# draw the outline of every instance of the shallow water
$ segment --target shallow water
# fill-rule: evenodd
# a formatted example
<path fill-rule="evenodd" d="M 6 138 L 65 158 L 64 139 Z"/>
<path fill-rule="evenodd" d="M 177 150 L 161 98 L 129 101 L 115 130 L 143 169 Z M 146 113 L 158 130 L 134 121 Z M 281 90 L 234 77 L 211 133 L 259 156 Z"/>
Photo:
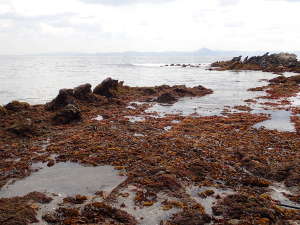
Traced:
<path fill-rule="evenodd" d="M 54 98 L 57 94 L 59 89 L 66 88 L 72 88 L 78 85 L 89 82 L 94 87 L 104 79 L 109 76 L 117 79 L 124 80 L 126 85 L 139 86 L 150 86 L 166 84 L 171 85 L 184 84 L 188 86 L 194 86 L 201 85 L 216 90 L 215 98 L 208 99 L 208 104 L 218 104 L 223 99 L 228 102 L 228 98 L 236 99 L 240 98 L 241 92 L 244 86 L 255 87 L 258 79 L 275 77 L 272 73 L 250 72 L 234 72 L 230 71 L 222 72 L 206 70 L 208 63 L 213 62 L 216 58 L 190 57 L 96 57 L 88 56 L 76 57 L 38 56 L 24 57 L 21 56 L 17 57 L 0 57 L 0 80 L 1 84 L 0 100 L 0 104 L 5 104 L 13 100 L 23 100 L 33 104 L 44 103 Z M 201 63 L 201 68 L 160 67 L 162 65 L 172 63 L 189 63 L 196 64 Z"/>
<path fill-rule="evenodd" d="M 263 121 L 254 125 L 253 127 L 255 128 L 259 128 L 264 127 L 267 129 L 274 130 L 282 131 L 295 132 L 295 128 L 293 124 L 290 119 L 291 113 L 291 112 L 283 110 L 273 111 L 275 110 L 254 110 L 253 113 L 259 113 L 270 114 L 271 116 L 272 117 L 268 120 Z"/>
<path fill-rule="evenodd" d="M 195 84 L 200 84 L 208 88 L 212 89 L 215 93 L 200 97 L 189 97 L 183 98 L 174 104 L 166 106 L 167 105 L 156 104 L 148 110 L 149 112 L 154 111 L 164 114 L 179 114 L 188 115 L 194 113 L 204 116 L 220 115 L 226 105 L 232 107 L 238 105 L 245 105 L 244 100 L 257 97 L 263 93 L 259 92 L 253 92 L 247 91 L 249 88 L 266 85 L 268 83 L 258 80 L 263 79 L 269 79 L 274 77 L 274 74 L 254 71 L 243 71 L 239 72 L 227 71 L 205 71 L 194 80 Z M 192 79 L 190 84 L 193 82 Z"/>
<path fill-rule="evenodd" d="M 159 193 L 157 195 L 157 202 L 155 203 L 151 206 L 147 207 L 143 207 L 141 208 L 135 205 L 134 198 L 135 200 L 135 191 L 132 190 L 137 190 L 137 187 L 133 186 L 129 186 L 120 193 L 127 193 L 130 195 L 127 197 L 119 197 L 117 202 L 115 206 L 127 212 L 133 216 L 135 217 L 139 224 L 144 225 L 159 225 L 162 220 L 165 221 L 169 219 L 173 214 L 177 213 L 181 210 L 177 208 L 173 208 L 169 210 L 163 210 L 162 207 L 162 202 L 165 200 L 177 200 L 173 198 L 172 198 L 165 194 Z M 122 208 L 120 205 L 125 204 L 126 207 Z"/>
<path fill-rule="evenodd" d="M 60 196 L 70 196 L 78 194 L 85 195 L 93 195 L 95 192 L 100 191 L 110 192 L 127 178 L 123 176 L 119 176 L 117 171 L 111 166 L 86 167 L 79 164 L 66 162 L 68 163 L 58 163 L 51 167 L 45 166 L 37 172 L 32 173 L 29 177 L 16 181 L 12 184 L 8 184 L 0 190 L 0 197 L 6 197 L 23 196 L 34 191 L 52 193 L 58 194 Z M 36 166 L 40 166 L 43 164 L 35 165 Z"/>
<path fill-rule="evenodd" d="M 212 208 L 216 203 L 219 199 L 216 198 L 217 195 L 223 198 L 229 195 L 234 194 L 234 191 L 230 189 L 220 189 L 213 187 L 201 187 L 201 188 L 194 186 L 192 186 L 187 189 L 187 193 L 196 201 L 202 205 L 204 207 L 205 211 L 208 215 L 213 215 Z M 210 190 L 214 191 L 214 194 L 205 198 L 200 197 L 198 194 L 208 190 Z"/>
<path fill-rule="evenodd" d="M 293 195 L 293 193 L 283 184 L 280 183 L 276 183 L 272 186 L 270 186 L 270 192 L 271 198 L 275 200 L 280 202 L 282 204 L 287 205 L 292 207 L 296 207 L 300 208 L 300 204 L 298 203 L 293 202 L 288 199 L 284 194 Z"/>

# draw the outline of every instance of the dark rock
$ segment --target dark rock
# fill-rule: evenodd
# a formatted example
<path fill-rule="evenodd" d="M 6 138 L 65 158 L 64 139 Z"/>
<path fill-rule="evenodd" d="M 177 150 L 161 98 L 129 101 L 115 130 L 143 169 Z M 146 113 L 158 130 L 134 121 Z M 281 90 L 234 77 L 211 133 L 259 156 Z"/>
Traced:
<path fill-rule="evenodd" d="M 7 109 L 5 107 L 1 106 L 0 107 L 0 116 L 6 115 L 7 113 Z"/>
<path fill-rule="evenodd" d="M 93 93 L 96 94 L 104 96 L 109 98 L 114 97 L 116 97 L 116 93 L 115 93 L 119 85 L 119 84 L 118 80 L 113 80 L 113 79 L 109 77 L 102 81 L 102 83 L 98 85 L 94 88 Z"/>
<path fill-rule="evenodd" d="M 203 87 L 205 86 L 199 85 L 194 88 L 196 88 L 202 91 L 203 90 L 207 90 L 207 88 Z"/>
<path fill-rule="evenodd" d="M 57 124 L 66 124 L 70 123 L 74 121 L 79 121 L 82 119 L 80 110 L 74 105 L 70 104 L 68 105 L 56 114 L 53 118 L 54 123 Z"/>
<path fill-rule="evenodd" d="M 241 62 L 242 56 L 238 56 L 240 57 L 235 57 L 230 61 L 235 62 Z"/>
<path fill-rule="evenodd" d="M 186 89 L 186 87 L 181 88 L 179 87 L 177 88 L 176 88 L 173 90 L 176 94 L 184 96 L 187 95 L 194 95 L 193 92 L 190 91 Z"/>
<path fill-rule="evenodd" d="M 156 93 L 155 89 L 151 88 L 146 88 L 142 90 L 144 91 L 143 92 L 148 95 L 152 95 L 156 94 Z"/>
<path fill-rule="evenodd" d="M 6 129 L 10 132 L 20 136 L 30 136 L 35 133 L 35 128 L 33 124 L 32 120 L 27 118 L 27 119 L 22 120 L 15 123 L 15 124 L 8 128 Z"/>
<path fill-rule="evenodd" d="M 83 100 L 89 97 L 92 93 L 91 86 L 92 88 L 91 84 L 87 83 L 88 84 L 84 84 L 77 87 L 73 89 L 74 95 L 74 97 L 79 99 L 83 99 Z"/>
<path fill-rule="evenodd" d="M 46 110 L 48 110 L 52 111 L 60 109 L 70 104 L 74 104 L 75 102 L 73 95 L 74 92 L 73 89 L 61 89 L 59 92 L 58 96 L 49 103 L 48 102 L 45 106 Z"/>
<path fill-rule="evenodd" d="M 170 93 L 165 93 L 161 95 L 157 98 L 157 100 L 156 101 L 160 103 L 164 103 L 171 104 L 177 101 L 177 98 L 175 97 Z"/>
<path fill-rule="evenodd" d="M 19 112 L 24 110 L 28 110 L 30 107 L 31 106 L 27 103 L 25 102 L 13 101 L 9 103 L 4 107 L 8 110 L 16 112 Z"/>

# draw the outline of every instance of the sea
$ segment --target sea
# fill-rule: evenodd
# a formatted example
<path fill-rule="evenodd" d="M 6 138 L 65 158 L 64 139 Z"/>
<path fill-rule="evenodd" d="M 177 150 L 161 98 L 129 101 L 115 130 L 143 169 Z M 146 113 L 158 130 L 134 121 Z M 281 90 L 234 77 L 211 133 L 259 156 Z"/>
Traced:
<path fill-rule="evenodd" d="M 222 89 L 223 95 L 231 95 L 237 97 L 240 95 L 239 91 L 245 86 L 254 87 L 257 82 L 256 78 L 269 78 L 274 76 L 272 74 L 244 72 L 224 72 L 208 71 L 209 64 L 219 59 L 215 57 L 191 57 L 141 56 L 134 57 L 132 56 L 13 56 L 9 57 L 0 57 L 0 81 L 1 85 L 0 94 L 0 104 L 4 105 L 13 100 L 25 101 L 31 104 L 41 104 L 51 100 L 57 95 L 59 89 L 66 88 L 71 88 L 85 83 L 89 83 L 94 87 L 107 77 L 124 81 L 125 85 L 136 86 L 152 86 L 165 84 L 170 85 L 183 85 L 192 86 L 201 85 L 218 91 Z M 164 67 L 168 64 L 179 64 L 177 63 L 199 65 L 201 66 L 198 68 Z"/>
<path fill-rule="evenodd" d="M 148 110 L 164 114 L 174 113 L 185 115 L 196 114 L 203 116 L 220 115 L 225 108 L 233 107 L 239 105 L 246 105 L 245 100 L 257 97 L 265 93 L 259 92 L 251 92 L 247 89 L 255 87 L 267 85 L 267 80 L 276 77 L 277 75 L 270 73 L 255 71 L 213 71 L 209 70 L 211 63 L 218 60 L 225 60 L 231 57 L 172 56 L 4 56 L 0 56 L 0 81 L 1 85 L 0 94 L 0 105 L 4 105 L 14 100 L 23 101 L 33 104 L 43 104 L 50 101 L 57 96 L 60 89 L 67 88 L 73 88 L 82 84 L 89 83 L 94 87 L 108 77 L 122 81 L 125 85 L 134 86 L 179 85 L 185 85 L 190 87 L 201 85 L 214 91 L 214 93 L 203 97 L 184 98 L 172 105 L 164 105 L 156 104 Z M 272 114 L 276 121 L 268 121 L 269 124 L 261 124 L 268 126 L 273 129 L 280 129 L 284 131 L 293 131 L 294 127 L 290 121 L 290 115 L 284 111 L 280 112 L 276 111 L 266 111 L 262 105 L 256 104 L 251 106 L 256 113 L 263 113 Z M 165 66 L 172 64 L 185 64 L 198 65 L 195 67 Z M 292 102 L 296 105 L 300 104 L 299 98 L 295 97 Z"/>

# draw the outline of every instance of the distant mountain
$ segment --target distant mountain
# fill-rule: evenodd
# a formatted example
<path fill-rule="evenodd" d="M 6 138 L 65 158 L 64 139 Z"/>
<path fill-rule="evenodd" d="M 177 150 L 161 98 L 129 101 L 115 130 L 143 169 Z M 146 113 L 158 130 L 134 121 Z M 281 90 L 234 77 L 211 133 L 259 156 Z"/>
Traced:
<path fill-rule="evenodd" d="M 174 51 L 152 52 L 139 52 L 135 51 L 117 52 L 109 52 L 103 53 L 99 52 L 93 53 L 68 52 L 48 53 L 37 54 L 35 55 L 42 56 L 193 56 L 216 57 L 228 57 L 241 56 L 239 55 L 245 56 L 243 57 L 248 56 L 261 55 L 267 52 L 268 51 L 236 51 L 214 50 L 206 48 L 201 48 L 201 49 L 194 51 Z M 294 53 L 300 56 L 300 51 L 296 51 L 292 53 Z M 270 53 L 276 53 L 271 51 Z"/>

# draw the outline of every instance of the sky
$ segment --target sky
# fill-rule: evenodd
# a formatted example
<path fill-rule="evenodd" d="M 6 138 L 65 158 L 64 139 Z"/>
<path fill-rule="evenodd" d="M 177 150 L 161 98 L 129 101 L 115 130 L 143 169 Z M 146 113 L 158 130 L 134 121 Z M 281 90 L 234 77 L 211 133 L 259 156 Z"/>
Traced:
<path fill-rule="evenodd" d="M 31 54 L 61 52 L 82 52 L 87 53 L 106 52 L 141 51 L 192 51 L 202 48 L 218 50 L 275 51 L 300 51 L 300 34 L 299 30 L 300 20 L 300 0 L 161 0 L 0 0 L 0 54 Z"/>

